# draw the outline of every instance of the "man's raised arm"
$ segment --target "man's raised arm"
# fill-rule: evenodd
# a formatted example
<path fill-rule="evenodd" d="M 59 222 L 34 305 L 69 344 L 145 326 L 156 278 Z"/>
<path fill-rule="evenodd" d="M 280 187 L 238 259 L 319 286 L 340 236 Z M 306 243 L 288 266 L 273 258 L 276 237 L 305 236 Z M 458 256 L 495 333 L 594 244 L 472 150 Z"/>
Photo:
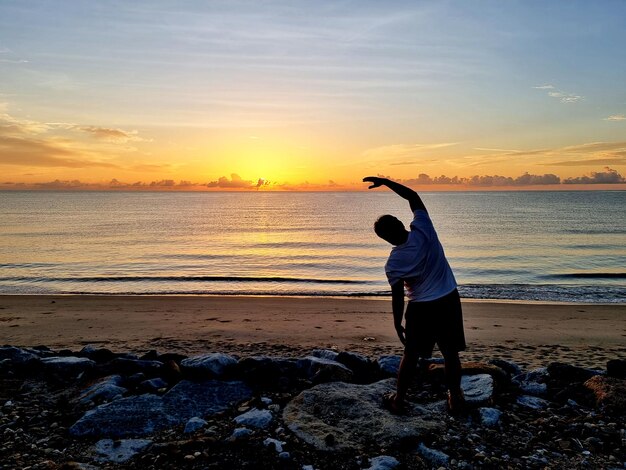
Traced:
<path fill-rule="evenodd" d="M 371 182 L 372 184 L 369 189 L 377 188 L 383 185 L 386 186 L 400 196 L 408 201 L 412 211 L 419 210 L 427 211 L 427 210 L 423 202 L 417 193 L 413 190 L 399 183 L 390 180 L 386 178 L 374 177 L 365 177 L 362 182 Z"/>

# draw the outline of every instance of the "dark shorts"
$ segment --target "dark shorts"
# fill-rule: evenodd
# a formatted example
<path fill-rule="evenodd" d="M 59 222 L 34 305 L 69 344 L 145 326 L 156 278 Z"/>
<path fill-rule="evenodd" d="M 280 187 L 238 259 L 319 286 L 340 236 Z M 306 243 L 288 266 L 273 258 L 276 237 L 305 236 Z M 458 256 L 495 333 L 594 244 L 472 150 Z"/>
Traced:
<path fill-rule="evenodd" d="M 466 347 L 463 324 L 462 311 L 459 293 L 456 289 L 442 298 L 426 302 L 409 302 L 405 314 L 406 345 L 404 350 L 408 354 L 416 354 L 420 357 L 427 358 L 432 356 L 434 345 L 437 344 L 441 352 L 453 352 L 464 351 Z"/>

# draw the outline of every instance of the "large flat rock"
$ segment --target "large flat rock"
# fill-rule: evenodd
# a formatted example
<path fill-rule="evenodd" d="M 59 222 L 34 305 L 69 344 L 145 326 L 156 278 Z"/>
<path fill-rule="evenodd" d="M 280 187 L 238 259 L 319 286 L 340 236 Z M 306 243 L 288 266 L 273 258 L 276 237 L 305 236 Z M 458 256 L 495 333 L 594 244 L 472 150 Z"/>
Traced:
<path fill-rule="evenodd" d="M 284 409 L 283 418 L 290 430 L 303 440 L 321 450 L 351 449 L 359 452 L 372 445 L 387 447 L 418 440 L 424 435 L 443 430 L 444 421 L 423 408 L 414 407 L 407 416 L 396 416 L 381 407 L 381 398 L 384 393 L 395 390 L 395 379 L 387 379 L 373 384 L 361 385 L 338 382 L 322 384 L 304 391 L 290 402 Z"/>

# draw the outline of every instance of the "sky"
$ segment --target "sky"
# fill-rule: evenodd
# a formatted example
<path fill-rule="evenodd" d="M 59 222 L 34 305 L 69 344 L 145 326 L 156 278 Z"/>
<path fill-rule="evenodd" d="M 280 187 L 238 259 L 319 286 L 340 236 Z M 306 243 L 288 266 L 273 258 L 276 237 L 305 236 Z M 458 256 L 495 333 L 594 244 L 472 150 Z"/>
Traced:
<path fill-rule="evenodd" d="M 620 1 L 333 1 L 144 1 L 4 0 L 0 2 L 0 189 L 27 188 L 340 190 L 363 189 L 362 176 L 382 175 L 411 184 L 447 187 L 457 185 L 521 187 L 527 184 L 586 187 L 589 183 L 604 183 L 626 188 L 626 2 Z"/>

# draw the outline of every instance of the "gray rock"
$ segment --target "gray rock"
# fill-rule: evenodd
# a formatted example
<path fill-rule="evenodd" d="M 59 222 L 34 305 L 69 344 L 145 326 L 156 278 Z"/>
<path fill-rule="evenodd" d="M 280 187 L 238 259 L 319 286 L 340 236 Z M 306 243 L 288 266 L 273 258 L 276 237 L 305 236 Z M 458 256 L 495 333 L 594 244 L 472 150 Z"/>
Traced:
<path fill-rule="evenodd" d="M 281 453 L 283 452 L 283 446 L 287 443 L 276 439 L 270 438 L 266 438 L 263 443 L 266 447 L 271 446 L 275 448 L 276 452 Z"/>
<path fill-rule="evenodd" d="M 278 456 L 280 460 L 289 460 L 291 457 L 289 452 L 280 452 Z"/>
<path fill-rule="evenodd" d="M 315 357 L 334 361 L 337 360 L 338 353 L 335 351 L 327 349 L 315 349 L 308 355 Z"/>
<path fill-rule="evenodd" d="M 201 429 L 208 424 L 205 420 L 198 417 L 191 417 L 187 422 L 184 429 L 184 433 L 193 433 Z"/>
<path fill-rule="evenodd" d="M 140 383 L 140 389 L 146 392 L 151 393 L 155 393 L 164 388 L 167 388 L 168 383 L 162 379 L 157 377 L 152 379 L 146 380 Z"/>
<path fill-rule="evenodd" d="M 268 410 L 253 409 L 245 413 L 234 418 L 234 420 L 237 424 L 256 428 L 261 429 L 265 429 L 269 426 L 273 419 L 272 413 Z"/>
<path fill-rule="evenodd" d="M 357 382 L 362 383 L 368 383 L 372 381 L 378 371 L 377 365 L 366 356 L 361 354 L 350 352 L 342 352 L 337 355 L 336 361 L 348 367 L 353 373 Z"/>
<path fill-rule="evenodd" d="M 344 365 L 335 361 L 312 356 L 308 356 L 298 360 L 297 363 L 298 368 L 303 371 L 306 377 L 317 384 L 321 383 L 338 381 L 347 382 L 351 381 L 353 377 L 352 371 Z"/>
<path fill-rule="evenodd" d="M 391 377 L 397 377 L 401 360 L 401 356 L 395 355 L 386 355 L 380 356 L 377 360 L 377 362 L 379 369 L 383 375 Z"/>
<path fill-rule="evenodd" d="M 126 389 L 120 386 L 122 382 L 122 377 L 118 375 L 105 377 L 85 390 L 83 392 L 78 398 L 79 403 L 84 404 L 91 402 L 98 404 L 100 403 L 112 401 L 121 397 L 128 391 Z"/>
<path fill-rule="evenodd" d="M 108 436 L 112 437 L 131 436 L 142 436 L 183 423 L 195 416 L 204 416 L 214 414 L 225 410 L 241 401 L 251 398 L 252 392 L 241 382 L 208 381 L 200 383 L 182 381 L 162 396 L 147 394 L 125 398 L 97 407 L 89 411 L 70 428 L 70 434 L 76 436 Z"/>
<path fill-rule="evenodd" d="M 245 428 L 237 428 L 233 431 L 232 438 L 237 439 L 244 439 L 250 437 L 253 433 L 254 432 L 249 429 Z"/>
<path fill-rule="evenodd" d="M 128 439 L 116 441 L 109 439 L 104 439 L 99 441 L 95 445 L 95 450 L 98 456 L 98 460 L 116 463 L 122 463 L 127 461 L 148 447 L 152 442 L 151 440 L 143 439 Z"/>
<path fill-rule="evenodd" d="M 513 383 L 517 385 L 524 394 L 536 396 L 545 396 L 547 392 L 547 382 L 549 378 L 548 370 L 545 368 L 538 368 L 523 374 L 515 376 L 513 379 Z"/>
<path fill-rule="evenodd" d="M 465 399 L 467 403 L 475 405 L 489 402 L 493 398 L 494 384 L 492 376 L 488 374 L 476 374 L 478 375 L 463 376 L 461 382 L 461 387 L 465 396 Z"/>
<path fill-rule="evenodd" d="M 211 353 L 202 355 L 190 357 L 181 361 L 181 367 L 185 370 L 197 376 L 201 376 L 207 378 L 215 378 L 222 377 L 226 372 L 237 364 L 237 360 L 233 357 L 229 355 L 221 353 Z"/>
<path fill-rule="evenodd" d="M 74 375 L 93 368 L 96 364 L 95 362 L 87 358 L 72 356 L 60 357 L 50 357 L 41 359 L 42 362 L 47 370 L 61 374 Z"/>
<path fill-rule="evenodd" d="M 430 465 L 435 466 L 448 466 L 450 458 L 448 455 L 441 451 L 434 449 L 428 447 L 422 443 L 420 443 L 417 450 L 421 457 L 425 459 Z"/>
<path fill-rule="evenodd" d="M 370 446 L 385 447 L 396 445 L 403 440 L 416 440 L 422 436 L 442 430 L 444 421 L 433 421 L 434 416 L 424 409 L 416 408 L 408 416 L 396 416 L 383 409 L 381 405 L 381 398 L 384 393 L 395 390 L 395 380 L 389 379 L 366 385 L 360 385 L 337 382 L 318 385 L 301 393 L 287 404 L 283 412 L 283 418 L 289 429 L 301 439 L 318 449 L 325 450 L 343 449 L 364 450 Z"/>
<path fill-rule="evenodd" d="M 548 401 L 538 397 L 529 395 L 522 395 L 518 397 L 516 401 L 518 404 L 527 408 L 536 409 L 543 409 L 547 408 L 550 404 Z"/>
<path fill-rule="evenodd" d="M 152 360 L 145 360 L 123 357 L 117 357 L 107 363 L 105 369 L 115 373 L 126 375 L 141 373 L 151 376 L 157 375 L 160 371 L 163 365 L 163 362 Z"/>
<path fill-rule="evenodd" d="M 0 347 L 0 360 L 9 359 L 12 363 L 17 364 L 22 364 L 33 361 L 37 362 L 40 360 L 39 356 L 31 352 L 26 351 L 26 350 L 11 346 Z"/>
<path fill-rule="evenodd" d="M 511 376 L 518 376 L 524 373 L 523 372 L 522 368 L 517 364 L 511 361 L 500 359 L 493 359 L 488 361 L 488 363 L 499 367 L 506 372 Z"/>
<path fill-rule="evenodd" d="M 393 469 L 401 463 L 395 458 L 390 456 L 382 455 L 384 456 L 379 456 L 369 459 L 370 466 L 365 470 L 389 470 Z"/>
<path fill-rule="evenodd" d="M 502 413 L 498 410 L 494 408 L 483 407 L 478 409 L 479 414 L 480 416 L 481 424 L 488 427 L 495 427 L 499 423 Z"/>
<path fill-rule="evenodd" d="M 163 397 L 168 413 L 175 416 L 183 416 L 184 421 L 194 416 L 203 416 L 210 415 L 224 411 L 235 404 L 251 398 L 253 392 L 241 381 L 232 381 L 228 382 L 213 380 L 201 382 L 194 382 L 183 380 L 170 389 Z"/>
<path fill-rule="evenodd" d="M 235 369 L 237 376 L 243 379 L 247 382 L 258 386 L 264 389 L 272 389 L 281 388 L 281 384 L 287 384 L 295 379 L 298 374 L 298 370 L 296 360 L 266 356 L 251 356 L 240 360 Z"/>

